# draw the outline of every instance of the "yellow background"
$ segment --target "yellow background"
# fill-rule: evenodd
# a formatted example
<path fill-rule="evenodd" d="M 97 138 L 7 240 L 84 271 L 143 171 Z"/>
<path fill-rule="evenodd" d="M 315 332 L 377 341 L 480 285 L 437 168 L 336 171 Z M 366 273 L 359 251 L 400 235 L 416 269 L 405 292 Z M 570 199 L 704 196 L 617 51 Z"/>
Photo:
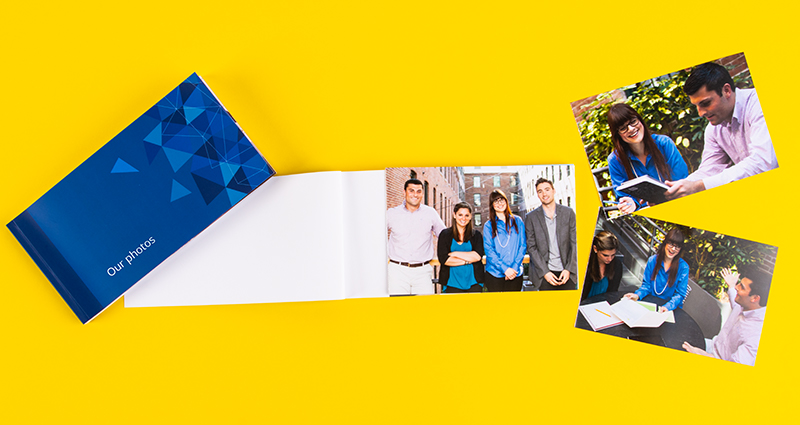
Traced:
<path fill-rule="evenodd" d="M 205 79 L 279 173 L 376 169 L 392 166 L 433 166 L 576 163 L 579 260 L 584 265 L 599 202 L 570 108 L 570 101 L 744 50 L 764 110 L 781 168 L 648 211 L 654 217 L 779 246 L 778 261 L 756 367 L 749 367 L 573 329 L 579 293 L 511 293 L 464 296 L 174 308 L 125 309 L 119 301 L 88 325 L 82 325 L 8 231 L 0 231 L 1 342 L 0 422 L 95 423 L 243 422 L 292 423 L 539 423 L 544 420 L 594 423 L 752 421 L 794 417 L 798 397 L 797 288 L 792 273 L 798 256 L 797 71 L 797 4 L 774 10 L 767 2 L 730 2 L 713 6 L 694 2 L 597 2 L 584 6 L 572 1 L 532 7 L 528 2 L 387 2 L 341 0 L 274 2 L 245 6 L 236 1 L 47 3 L 15 2 L 4 6 L 0 20 L 2 101 L 2 223 L 7 223 L 193 71 Z M 313 254 L 304 273 L 325 273 L 313 268 Z"/>

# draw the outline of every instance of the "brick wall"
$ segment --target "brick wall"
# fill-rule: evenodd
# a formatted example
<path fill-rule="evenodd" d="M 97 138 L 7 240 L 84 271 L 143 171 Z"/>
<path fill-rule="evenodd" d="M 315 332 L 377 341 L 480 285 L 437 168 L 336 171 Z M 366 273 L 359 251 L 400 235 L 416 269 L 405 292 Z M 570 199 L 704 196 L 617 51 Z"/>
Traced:
<path fill-rule="evenodd" d="M 758 268 L 771 276 L 773 272 L 777 255 L 777 247 L 771 247 L 766 249 Z"/>
<path fill-rule="evenodd" d="M 521 208 L 524 204 L 524 199 L 521 192 L 520 181 L 518 173 L 514 172 L 512 173 L 465 173 L 466 202 L 473 206 L 474 214 L 480 214 L 480 227 L 489 219 L 489 210 L 490 206 L 489 201 L 491 192 L 497 188 L 501 189 L 509 199 L 511 212 L 524 218 L 525 212 L 520 213 Z M 499 175 L 500 179 L 500 186 L 494 186 L 494 177 Z M 481 183 L 480 186 L 474 186 L 474 177 L 479 177 Z M 480 206 L 476 206 L 475 199 L 476 194 L 480 195 Z M 512 201 L 512 192 L 518 195 L 516 204 Z M 516 181 L 512 186 L 512 179 Z"/>
<path fill-rule="evenodd" d="M 745 57 L 743 53 L 739 53 L 733 55 L 721 58 L 715 61 L 717 63 L 726 67 L 734 67 L 728 71 L 732 77 L 740 76 L 749 78 L 750 74 L 749 68 L 746 61 Z"/>
<path fill-rule="evenodd" d="M 404 192 L 403 187 L 406 181 L 411 178 L 412 172 L 416 174 L 415 178 L 427 184 L 427 195 L 425 204 L 435 209 L 439 214 L 445 224 L 450 227 L 452 220 L 452 209 L 455 204 L 462 201 L 460 197 L 458 171 L 455 167 L 400 167 L 396 168 L 387 168 L 386 173 L 387 208 L 391 208 L 401 204 L 404 199 Z"/>
<path fill-rule="evenodd" d="M 588 105 L 596 100 L 596 99 L 599 95 L 594 95 L 571 103 L 573 113 L 576 123 L 578 123 L 582 120 L 581 115 L 586 109 L 582 106 Z M 613 91 L 612 98 L 608 99 L 600 104 L 603 104 L 621 99 L 625 99 L 625 95 L 623 91 L 617 89 Z"/>

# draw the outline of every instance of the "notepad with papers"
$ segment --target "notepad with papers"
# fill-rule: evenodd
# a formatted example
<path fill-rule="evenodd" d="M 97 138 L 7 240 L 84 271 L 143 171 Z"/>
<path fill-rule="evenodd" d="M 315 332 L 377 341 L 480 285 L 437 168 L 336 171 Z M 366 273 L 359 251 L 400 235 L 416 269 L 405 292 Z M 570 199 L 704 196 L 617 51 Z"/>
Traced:
<path fill-rule="evenodd" d="M 594 331 L 597 331 L 619 325 L 624 322 L 614 314 L 609 303 L 605 301 L 579 306 L 579 310 L 585 318 Z"/>
<path fill-rule="evenodd" d="M 632 328 L 637 327 L 648 327 L 653 328 L 661 326 L 666 320 L 672 316 L 674 322 L 674 317 L 672 311 L 664 313 L 660 313 L 653 311 L 631 299 L 624 298 L 611 306 L 612 312 L 627 325 Z"/>

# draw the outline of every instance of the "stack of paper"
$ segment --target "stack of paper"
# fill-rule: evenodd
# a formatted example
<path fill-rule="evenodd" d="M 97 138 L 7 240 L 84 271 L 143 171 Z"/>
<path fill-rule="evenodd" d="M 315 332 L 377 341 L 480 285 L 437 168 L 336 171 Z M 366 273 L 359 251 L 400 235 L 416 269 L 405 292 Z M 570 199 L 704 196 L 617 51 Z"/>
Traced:
<path fill-rule="evenodd" d="M 614 314 L 611 307 L 607 301 L 604 301 L 580 306 L 579 310 L 583 315 L 594 331 L 596 331 L 612 327 L 623 323 L 623 321 Z"/>
<path fill-rule="evenodd" d="M 628 298 L 623 298 L 618 302 L 611 306 L 612 311 L 627 325 L 632 328 L 637 327 L 649 327 L 653 328 L 661 326 L 664 322 L 672 313 L 671 311 L 667 313 L 660 313 L 650 310 L 646 307 Z"/>

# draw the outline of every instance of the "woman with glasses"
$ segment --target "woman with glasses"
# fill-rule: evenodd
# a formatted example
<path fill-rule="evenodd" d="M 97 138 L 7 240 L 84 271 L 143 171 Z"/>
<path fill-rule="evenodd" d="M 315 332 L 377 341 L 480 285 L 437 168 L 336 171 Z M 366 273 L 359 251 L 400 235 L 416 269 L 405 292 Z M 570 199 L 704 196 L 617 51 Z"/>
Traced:
<path fill-rule="evenodd" d="M 484 252 L 482 234 L 472 226 L 472 208 L 467 202 L 460 202 L 454 206 L 452 227 L 444 229 L 439 235 L 437 245 L 437 254 L 441 267 L 439 277 L 439 282 L 442 286 L 442 293 L 475 292 L 483 292 L 484 270 L 482 259 Z"/>
<path fill-rule="evenodd" d="M 614 150 L 608 158 L 609 172 L 620 211 L 627 214 L 632 212 L 647 204 L 623 192 L 617 190 L 618 186 L 627 181 L 646 175 L 663 183 L 667 180 L 674 181 L 686 178 L 688 174 L 688 169 L 686 164 L 675 144 L 668 136 L 651 134 L 639 113 L 627 104 L 620 103 L 612 106 L 608 111 L 607 118 L 614 146 Z"/>
<path fill-rule="evenodd" d="M 601 231 L 593 239 L 588 268 L 583 287 L 582 292 L 581 300 L 597 295 L 609 292 L 614 292 L 618 291 L 623 271 L 622 262 L 616 256 L 619 243 L 617 238 L 613 233 L 606 231 Z"/>
<path fill-rule="evenodd" d="M 647 262 L 641 287 L 633 293 L 624 294 L 624 297 L 635 301 L 643 298 L 648 295 L 652 295 L 667 302 L 658 308 L 660 313 L 682 307 L 688 292 L 688 285 L 689 265 L 680 257 L 684 247 L 684 234 L 679 230 L 673 227 L 667 234 L 656 255 L 651 256 Z"/>
<path fill-rule="evenodd" d="M 490 195 L 490 219 L 483 226 L 483 239 L 486 256 L 486 264 L 485 283 L 489 292 L 515 291 L 521 291 L 523 282 L 522 263 L 527 248 L 523 220 L 512 213 L 506 196 L 500 189 L 495 189 Z"/>

